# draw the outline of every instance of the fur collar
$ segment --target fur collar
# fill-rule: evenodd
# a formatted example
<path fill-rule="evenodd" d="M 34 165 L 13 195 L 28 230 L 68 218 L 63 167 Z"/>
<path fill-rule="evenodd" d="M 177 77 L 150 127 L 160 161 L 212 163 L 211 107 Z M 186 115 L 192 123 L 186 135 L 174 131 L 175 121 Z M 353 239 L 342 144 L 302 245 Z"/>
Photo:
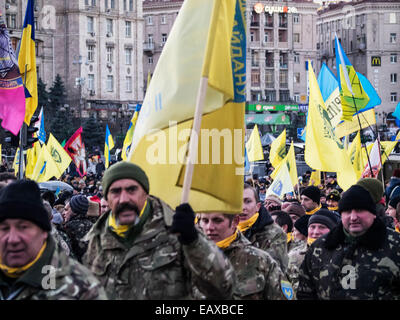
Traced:
<path fill-rule="evenodd" d="M 375 250 L 382 248 L 387 238 L 387 232 L 386 227 L 379 217 L 377 217 L 371 227 L 367 231 L 367 232 L 358 238 L 357 245 L 368 249 Z M 344 244 L 345 239 L 346 235 L 344 234 L 342 222 L 340 222 L 337 226 L 328 233 L 326 237 L 325 246 L 328 249 L 332 250 L 338 247 L 339 244 Z"/>

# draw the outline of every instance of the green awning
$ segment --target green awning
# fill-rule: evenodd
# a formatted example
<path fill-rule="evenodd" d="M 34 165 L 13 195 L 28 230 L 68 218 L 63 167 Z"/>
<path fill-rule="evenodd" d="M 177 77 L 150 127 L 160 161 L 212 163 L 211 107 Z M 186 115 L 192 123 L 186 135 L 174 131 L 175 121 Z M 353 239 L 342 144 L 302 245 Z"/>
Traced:
<path fill-rule="evenodd" d="M 290 118 L 288 115 L 281 113 L 273 114 L 265 113 L 263 114 L 246 114 L 245 116 L 245 120 L 246 124 L 253 123 L 261 125 L 289 125 L 290 123 Z"/>
<path fill-rule="evenodd" d="M 275 104 L 264 104 L 261 103 L 257 104 L 250 104 L 246 105 L 246 111 L 264 112 L 267 111 L 299 111 L 299 106 L 296 104 L 283 105 Z"/>

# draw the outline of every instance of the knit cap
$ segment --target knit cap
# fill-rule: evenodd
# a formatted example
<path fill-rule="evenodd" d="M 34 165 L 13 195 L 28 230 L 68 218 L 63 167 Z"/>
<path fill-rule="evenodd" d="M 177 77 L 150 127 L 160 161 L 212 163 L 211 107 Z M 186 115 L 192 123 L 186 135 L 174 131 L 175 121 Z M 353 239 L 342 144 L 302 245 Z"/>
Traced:
<path fill-rule="evenodd" d="M 89 207 L 89 201 L 86 196 L 82 195 L 76 195 L 72 197 L 69 204 L 70 204 L 71 210 L 75 213 L 79 215 L 86 215 Z"/>
<path fill-rule="evenodd" d="M 308 226 L 309 226 L 314 223 L 317 223 L 322 224 L 326 226 L 331 230 L 340 222 L 337 218 L 330 210 L 322 208 L 315 213 L 311 216 L 308 222 Z"/>
<path fill-rule="evenodd" d="M 381 181 L 377 179 L 373 178 L 362 178 L 355 184 L 361 186 L 369 192 L 374 202 L 377 203 L 380 201 L 383 196 L 384 192 L 383 185 Z"/>
<path fill-rule="evenodd" d="M 392 197 L 389 202 L 388 205 L 389 205 L 393 208 L 396 209 L 397 205 L 400 201 L 400 195 L 394 197 Z"/>
<path fill-rule="evenodd" d="M 290 214 L 294 214 L 299 217 L 300 217 L 306 214 L 304 207 L 299 204 L 295 203 L 291 203 L 289 206 L 282 210 L 286 212 L 290 215 Z"/>
<path fill-rule="evenodd" d="M 301 195 L 304 195 L 311 199 L 315 202 L 319 204 L 320 204 L 320 194 L 321 196 L 320 189 L 317 187 L 313 186 L 309 186 L 302 191 Z"/>
<path fill-rule="evenodd" d="M 339 202 L 339 207 L 338 211 L 340 214 L 344 211 L 350 211 L 353 209 L 363 209 L 368 211 L 375 215 L 377 214 L 376 203 L 371 195 L 369 191 L 360 185 L 357 184 L 350 187 L 347 191 L 342 194 L 342 197 Z"/>
<path fill-rule="evenodd" d="M 339 201 L 340 199 L 340 194 L 338 190 L 335 189 L 331 191 L 328 195 L 326 199 L 328 200 Z"/>

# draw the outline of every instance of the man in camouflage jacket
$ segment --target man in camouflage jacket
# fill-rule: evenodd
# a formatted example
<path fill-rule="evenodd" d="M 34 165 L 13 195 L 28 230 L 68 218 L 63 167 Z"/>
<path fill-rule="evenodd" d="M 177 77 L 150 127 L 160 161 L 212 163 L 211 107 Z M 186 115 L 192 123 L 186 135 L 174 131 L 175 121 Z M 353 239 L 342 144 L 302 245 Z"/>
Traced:
<path fill-rule="evenodd" d="M 149 186 L 146 174 L 136 165 L 126 162 L 120 162 L 106 169 L 102 182 L 104 193 L 111 210 L 101 216 L 87 236 L 90 245 L 83 260 L 103 284 L 110 299 L 192 299 L 193 287 L 197 287 L 210 299 L 230 299 L 234 282 L 234 272 L 230 263 L 212 242 L 208 241 L 194 226 L 194 213 L 188 203 L 178 206 L 175 213 L 168 205 L 159 199 L 148 194 Z"/>
<path fill-rule="evenodd" d="M 341 216 L 341 223 L 328 233 L 317 240 L 311 245 L 300 268 L 299 287 L 297 294 L 298 299 L 371 299 L 375 300 L 382 299 L 400 299 L 400 235 L 388 228 L 384 224 L 376 215 L 376 205 L 369 190 L 357 184 L 352 186 L 343 194 L 339 204 L 339 212 Z"/>
<path fill-rule="evenodd" d="M 0 300 L 78 300 L 107 299 L 104 289 L 90 271 L 75 260 L 67 256 L 62 248 L 57 245 L 51 234 L 51 225 L 41 199 L 39 188 L 35 182 L 20 180 L 5 188 L 0 196 Z"/>

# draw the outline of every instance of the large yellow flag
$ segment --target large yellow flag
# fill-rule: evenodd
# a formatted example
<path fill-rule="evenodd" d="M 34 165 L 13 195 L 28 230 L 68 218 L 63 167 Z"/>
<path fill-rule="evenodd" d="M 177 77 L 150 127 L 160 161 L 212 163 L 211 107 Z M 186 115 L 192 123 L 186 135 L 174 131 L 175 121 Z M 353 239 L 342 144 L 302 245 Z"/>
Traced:
<path fill-rule="evenodd" d="M 309 106 L 307 120 L 306 140 L 305 145 L 305 161 L 312 169 L 329 172 L 336 172 L 338 177 L 338 183 L 343 190 L 347 190 L 349 187 L 357 182 L 356 176 L 343 144 L 337 137 L 332 126 L 323 100 L 318 85 L 314 72 L 310 66 L 309 71 L 309 85 L 310 89 L 309 100 Z"/>
<path fill-rule="evenodd" d="M 286 129 L 284 129 L 282 133 L 271 143 L 270 152 L 269 158 L 271 163 L 274 168 L 278 167 L 279 163 L 285 158 L 286 154 Z"/>
<path fill-rule="evenodd" d="M 289 173 L 289 174 L 293 187 L 298 183 L 298 177 L 296 161 L 295 156 L 293 140 L 286 156 L 278 165 L 274 170 L 271 175 L 272 178 L 275 179 L 277 175 L 280 171 L 282 166 L 285 165 L 287 166 Z"/>
<path fill-rule="evenodd" d="M 309 186 L 313 185 L 318 187 L 321 183 L 321 171 L 317 170 L 312 170 L 311 176 L 310 177 Z"/>
<path fill-rule="evenodd" d="M 61 175 L 62 175 L 69 166 L 72 160 L 71 158 L 65 150 L 53 135 L 50 133 L 49 139 L 47 143 L 47 148 L 57 167 Z"/>
<path fill-rule="evenodd" d="M 242 212 L 244 148 L 244 112 L 246 73 L 246 32 L 245 14 L 246 4 L 244 0 L 188 0 L 183 3 L 156 67 L 142 106 L 135 128 L 129 159 L 143 168 L 150 179 L 150 192 L 174 207 L 180 203 L 185 166 L 184 158 L 188 150 L 187 146 L 194 115 L 199 89 L 206 80 L 204 105 L 199 138 L 197 163 L 195 163 L 189 202 L 196 212 L 217 211 L 231 213 Z"/>
<path fill-rule="evenodd" d="M 364 166 L 362 162 L 362 152 L 360 135 L 360 131 L 358 131 L 357 135 L 356 135 L 347 151 L 353 166 L 356 176 L 357 180 L 360 179 L 362 173 L 364 169 Z"/>
<path fill-rule="evenodd" d="M 36 165 L 32 174 L 31 179 L 37 182 L 44 182 L 50 180 L 53 176 L 58 179 L 61 175 L 61 174 L 55 162 L 49 152 L 46 145 L 43 145 L 37 161 Z"/>
<path fill-rule="evenodd" d="M 25 174 L 27 178 L 31 178 L 32 175 L 39 155 L 40 154 L 41 146 L 39 141 L 36 141 L 33 145 L 33 147 L 27 150 L 27 158 L 26 169 Z"/>
<path fill-rule="evenodd" d="M 137 108 L 134 113 L 131 119 L 131 121 L 128 129 L 123 143 L 123 147 L 121 152 L 121 156 L 123 160 L 127 160 L 128 154 L 129 156 L 130 149 L 132 142 L 133 134 L 138 116 L 139 111 Z"/>
<path fill-rule="evenodd" d="M 253 129 L 248 141 L 246 142 L 246 146 L 248 158 L 249 161 L 252 162 L 260 160 L 264 160 L 264 156 L 260 137 L 258 129 L 257 124 L 256 124 Z"/>

